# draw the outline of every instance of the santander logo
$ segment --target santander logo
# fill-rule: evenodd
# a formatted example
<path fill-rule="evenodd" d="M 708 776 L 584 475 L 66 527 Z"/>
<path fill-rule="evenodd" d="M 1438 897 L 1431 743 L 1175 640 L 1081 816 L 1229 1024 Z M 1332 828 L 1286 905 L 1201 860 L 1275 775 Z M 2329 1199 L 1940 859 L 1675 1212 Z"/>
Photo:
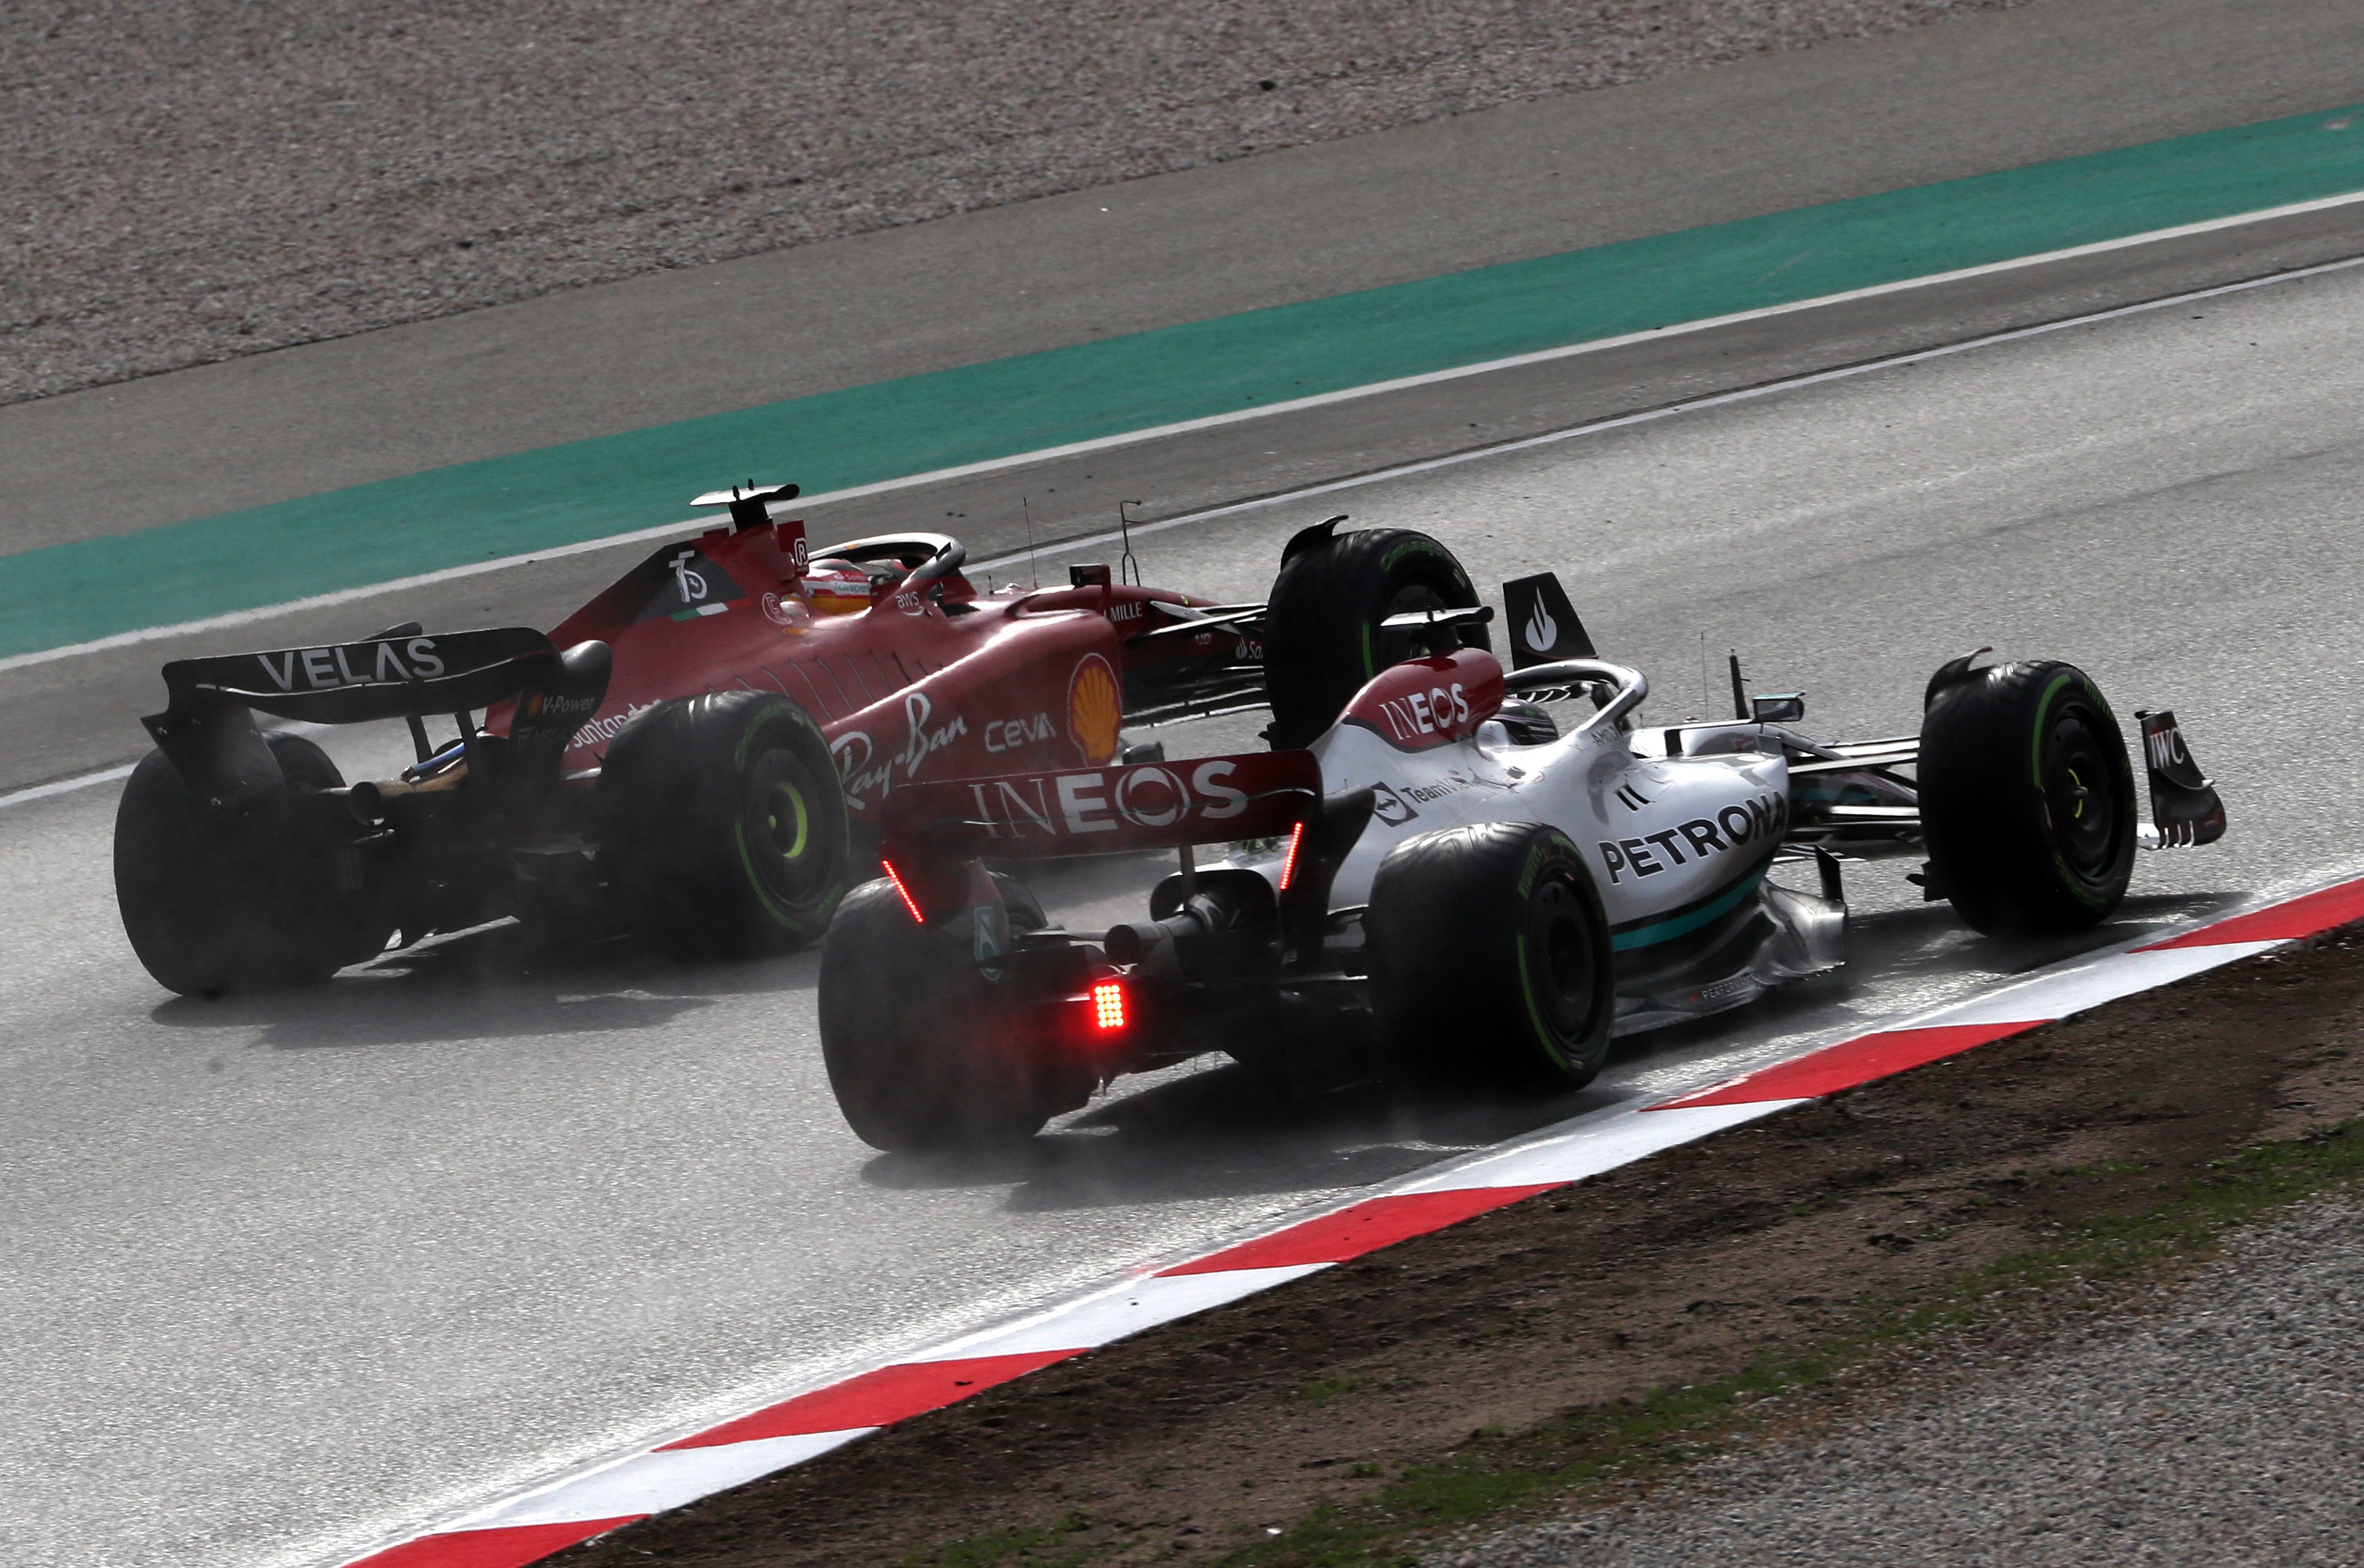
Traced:
<path fill-rule="evenodd" d="M 1559 629 L 1545 610 L 1539 595 L 1529 617 L 1522 629 L 1527 648 L 1537 652 L 1549 651 L 1558 640 Z"/>

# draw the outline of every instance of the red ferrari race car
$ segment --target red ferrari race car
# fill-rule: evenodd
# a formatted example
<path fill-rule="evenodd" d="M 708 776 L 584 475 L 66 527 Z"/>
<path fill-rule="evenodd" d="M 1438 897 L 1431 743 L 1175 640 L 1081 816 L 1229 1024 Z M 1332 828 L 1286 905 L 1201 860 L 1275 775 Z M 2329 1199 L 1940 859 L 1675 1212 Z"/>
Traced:
<path fill-rule="evenodd" d="M 165 665 L 168 706 L 144 721 L 158 748 L 135 769 L 118 808 L 113 861 L 125 930 L 145 968 L 168 989 L 195 995 L 312 982 L 400 943 L 515 915 L 544 940 L 629 932 L 679 956 L 776 953 L 812 942 L 828 925 L 858 864 L 870 875 L 880 804 L 910 781 L 1110 762 L 1125 754 L 1122 727 L 1262 702 L 1261 605 L 1229 606 L 1117 580 L 1107 565 L 1073 567 L 1068 586 L 979 594 L 963 574 L 964 546 L 937 533 L 879 537 L 808 549 L 802 522 L 773 520 L 769 508 L 797 490 L 747 487 L 698 496 L 696 506 L 728 507 L 729 525 L 660 549 L 550 632 L 518 628 L 433 634 L 407 624 L 351 643 L 201 658 Z M 256 725 L 256 712 L 318 726 L 407 719 L 418 756 L 397 777 L 349 783 L 310 739 Z M 1443 554 L 1399 564 L 1400 607 L 1476 602 L 1466 577 Z M 438 742 L 425 721 L 440 714 L 457 728 Z"/>

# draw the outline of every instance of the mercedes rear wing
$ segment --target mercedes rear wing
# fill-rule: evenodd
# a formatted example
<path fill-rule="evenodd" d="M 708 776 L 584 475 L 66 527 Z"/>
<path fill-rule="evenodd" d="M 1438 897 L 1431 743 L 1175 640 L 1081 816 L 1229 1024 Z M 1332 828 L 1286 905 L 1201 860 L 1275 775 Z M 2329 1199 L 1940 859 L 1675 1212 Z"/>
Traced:
<path fill-rule="evenodd" d="M 1321 799 L 1321 766 L 1310 751 L 1285 751 L 896 785 L 881 805 L 887 852 L 918 860 L 1051 858 L 1158 850 L 1288 835 L 1316 813 Z"/>
<path fill-rule="evenodd" d="M 1374 795 L 1368 787 L 1325 797 L 1319 762 L 1310 751 L 1293 750 L 900 785 L 883 803 L 882 866 L 917 918 L 933 924 L 998 895 L 979 868 L 986 860 L 1038 859 L 1162 850 L 1181 850 L 1185 884 L 1194 875 L 1191 847 L 1251 840 L 1277 840 L 1285 847 L 1276 893 L 1296 951 L 1318 951 L 1333 878 L 1372 816 Z"/>

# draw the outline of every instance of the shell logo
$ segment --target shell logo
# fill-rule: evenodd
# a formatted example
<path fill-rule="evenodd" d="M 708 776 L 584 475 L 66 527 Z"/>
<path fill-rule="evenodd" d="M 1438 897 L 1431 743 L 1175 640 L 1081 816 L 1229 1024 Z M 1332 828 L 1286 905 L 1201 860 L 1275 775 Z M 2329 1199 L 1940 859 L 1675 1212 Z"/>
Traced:
<path fill-rule="evenodd" d="M 1110 761 L 1117 753 L 1122 706 L 1121 688 L 1112 667 L 1103 656 L 1091 653 L 1079 662 L 1071 678 L 1067 696 L 1068 733 L 1087 762 L 1098 764 Z"/>

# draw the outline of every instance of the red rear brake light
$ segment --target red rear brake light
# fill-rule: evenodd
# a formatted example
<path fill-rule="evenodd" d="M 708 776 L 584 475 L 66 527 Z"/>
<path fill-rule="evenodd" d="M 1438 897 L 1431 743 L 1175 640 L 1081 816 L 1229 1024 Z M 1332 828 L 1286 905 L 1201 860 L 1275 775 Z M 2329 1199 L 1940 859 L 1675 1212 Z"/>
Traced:
<path fill-rule="evenodd" d="M 1094 984 L 1090 993 L 1093 1028 L 1098 1031 L 1105 1033 L 1123 1029 L 1127 1020 L 1124 994 L 1121 983 L 1114 979 Z"/>
<path fill-rule="evenodd" d="M 889 862 L 882 859 L 880 864 L 901 901 L 916 923 L 925 925 L 924 916 L 900 876 Z"/>
<path fill-rule="evenodd" d="M 1301 820 L 1292 826 L 1278 881 L 1278 891 L 1285 893 L 1290 889 L 1298 864 L 1299 855 L 1306 826 Z"/>

